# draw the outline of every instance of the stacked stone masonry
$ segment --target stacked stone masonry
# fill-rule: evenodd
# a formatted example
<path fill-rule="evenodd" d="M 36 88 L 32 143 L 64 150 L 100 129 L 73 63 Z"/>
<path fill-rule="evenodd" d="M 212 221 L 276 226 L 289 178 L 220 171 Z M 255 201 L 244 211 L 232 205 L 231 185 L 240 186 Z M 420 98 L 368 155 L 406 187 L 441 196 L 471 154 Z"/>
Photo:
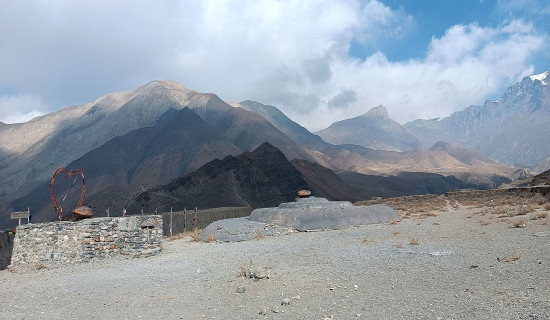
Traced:
<path fill-rule="evenodd" d="M 8 268 L 18 271 L 46 268 L 55 268 L 62 265 L 78 263 L 117 256 L 123 256 L 135 258 L 155 255 L 161 252 L 163 235 L 162 216 L 158 215 L 138 216 L 105 218 L 93 218 L 74 222 L 64 221 L 22 225 L 17 227 L 11 264 Z"/>

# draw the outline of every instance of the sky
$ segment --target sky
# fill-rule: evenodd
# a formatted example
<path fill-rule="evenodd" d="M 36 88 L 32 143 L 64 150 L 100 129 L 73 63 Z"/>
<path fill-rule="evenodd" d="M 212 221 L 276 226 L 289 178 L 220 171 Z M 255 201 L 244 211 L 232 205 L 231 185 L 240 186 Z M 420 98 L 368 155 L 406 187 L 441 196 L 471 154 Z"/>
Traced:
<path fill-rule="evenodd" d="M 134 89 L 154 80 L 174 80 L 186 87 L 201 92 L 213 92 L 225 101 L 237 102 L 251 100 L 274 106 L 311 131 L 323 129 L 336 121 L 358 116 L 379 105 L 384 105 L 393 119 L 401 123 L 420 118 L 425 119 L 443 117 L 472 105 L 481 105 L 486 100 L 498 99 L 507 87 L 528 75 L 537 74 L 550 69 L 550 1 L 544 0 L 249 0 L 232 1 L 158 0 L 153 1 L 115 0 L 76 1 L 72 0 L 0 0 L 0 122 L 17 123 L 70 106 L 91 102 L 107 93 Z"/>

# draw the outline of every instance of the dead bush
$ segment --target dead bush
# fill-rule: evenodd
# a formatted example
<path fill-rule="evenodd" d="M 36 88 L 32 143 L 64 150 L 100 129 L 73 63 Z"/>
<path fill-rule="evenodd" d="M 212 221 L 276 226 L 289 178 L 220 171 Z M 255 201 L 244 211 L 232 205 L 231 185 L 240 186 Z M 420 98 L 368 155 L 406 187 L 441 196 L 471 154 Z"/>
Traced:
<path fill-rule="evenodd" d="M 412 236 L 409 239 L 410 246 L 411 245 L 418 245 L 420 244 L 419 239 L 418 237 Z"/>
<path fill-rule="evenodd" d="M 481 225 L 486 226 L 490 224 L 490 223 L 491 222 L 486 219 L 481 219 L 480 222 Z"/>
<path fill-rule="evenodd" d="M 195 228 L 190 234 L 191 237 L 193 241 L 198 242 L 201 240 L 202 230 L 202 229 Z"/>
<path fill-rule="evenodd" d="M 518 207 L 517 211 L 518 215 L 527 215 L 527 214 L 532 212 L 536 210 L 530 205 L 522 205 Z"/>
<path fill-rule="evenodd" d="M 516 261 L 520 259 L 520 255 L 516 253 L 516 254 L 513 255 L 508 257 L 499 257 L 496 259 L 500 262 L 511 262 Z"/>
<path fill-rule="evenodd" d="M 256 231 L 255 229 L 254 239 L 259 240 L 264 239 L 265 237 L 263 233 L 262 234 L 261 230 L 257 229 Z"/>
<path fill-rule="evenodd" d="M 206 236 L 206 241 L 210 243 L 215 242 L 215 238 L 213 234 L 211 233 Z"/>
<path fill-rule="evenodd" d="M 531 201 L 534 203 L 539 204 L 537 205 L 542 205 L 548 202 L 548 199 L 547 199 L 542 195 L 539 193 L 538 193 L 532 197 Z"/>
<path fill-rule="evenodd" d="M 525 227 L 527 222 L 525 218 L 519 218 L 512 221 L 512 224 L 514 228 L 521 228 Z"/>

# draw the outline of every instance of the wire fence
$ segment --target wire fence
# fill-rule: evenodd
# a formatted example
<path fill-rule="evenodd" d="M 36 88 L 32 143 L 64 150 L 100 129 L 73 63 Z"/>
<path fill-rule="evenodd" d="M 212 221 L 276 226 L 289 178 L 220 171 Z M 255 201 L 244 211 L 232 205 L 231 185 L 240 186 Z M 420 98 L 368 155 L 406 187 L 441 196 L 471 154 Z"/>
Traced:
<path fill-rule="evenodd" d="M 223 207 L 219 208 L 202 209 L 200 210 L 195 209 L 175 212 L 162 213 L 163 219 L 163 236 L 169 236 L 176 235 L 186 231 L 191 231 L 195 229 L 203 229 L 213 222 L 219 220 L 249 216 L 253 209 L 250 207 Z"/>

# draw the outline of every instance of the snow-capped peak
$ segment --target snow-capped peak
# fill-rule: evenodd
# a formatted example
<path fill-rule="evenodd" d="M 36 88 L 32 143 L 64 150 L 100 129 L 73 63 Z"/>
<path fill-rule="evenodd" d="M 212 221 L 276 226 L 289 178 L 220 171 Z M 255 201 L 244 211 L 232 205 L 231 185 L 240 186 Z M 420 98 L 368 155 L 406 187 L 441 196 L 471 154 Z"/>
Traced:
<path fill-rule="evenodd" d="M 548 81 L 547 80 L 549 75 L 549 71 L 545 71 L 545 72 L 538 74 L 530 76 L 530 78 L 533 82 L 536 80 L 537 80 L 541 81 L 543 85 L 548 85 Z"/>

